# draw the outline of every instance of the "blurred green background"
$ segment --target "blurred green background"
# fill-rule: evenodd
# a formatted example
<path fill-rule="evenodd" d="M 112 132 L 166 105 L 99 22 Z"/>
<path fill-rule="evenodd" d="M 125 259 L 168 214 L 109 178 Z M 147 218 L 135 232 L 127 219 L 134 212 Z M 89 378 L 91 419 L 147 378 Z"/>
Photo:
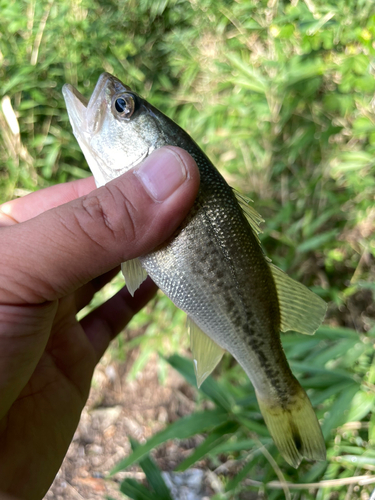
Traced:
<path fill-rule="evenodd" d="M 180 438 L 202 432 L 206 439 L 192 458 L 180 465 L 181 471 L 203 457 L 214 467 L 226 460 L 235 460 L 244 467 L 241 475 L 221 477 L 224 493 L 214 498 L 245 498 L 246 492 L 265 492 L 266 498 L 321 499 L 369 499 L 373 486 L 364 479 L 350 484 L 350 477 L 371 474 L 375 469 L 375 420 L 372 416 L 375 400 L 374 340 L 375 238 L 375 116 L 374 112 L 375 68 L 375 4 L 373 0 L 273 0 L 265 1 L 189 0 L 52 0 L 0 0 L 0 202 L 51 185 L 91 175 L 73 136 L 61 92 L 62 85 L 68 81 L 89 97 L 101 72 L 105 70 L 117 76 L 186 129 L 210 157 L 231 185 L 254 201 L 254 206 L 266 220 L 260 240 L 273 262 L 330 302 L 325 324 L 312 338 L 294 334 L 283 335 L 283 344 L 294 372 L 307 390 L 321 421 L 328 449 L 327 462 L 314 464 L 303 463 L 297 472 L 284 463 L 270 439 L 259 413 L 252 387 L 240 368 L 227 357 L 197 396 L 197 413 L 181 424 L 176 423 L 148 444 L 138 448 L 121 468 L 143 457 L 141 464 L 149 473 L 148 498 L 162 498 L 157 470 L 147 456 L 151 448 L 169 438 Z M 183 314 L 161 295 L 130 326 L 144 332 L 126 346 L 120 336 L 111 353 L 121 359 L 136 344 L 141 352 L 131 371 L 131 377 L 145 365 L 151 353 L 158 351 L 194 385 L 191 363 L 178 355 L 181 345 L 188 346 Z M 265 483 L 282 477 L 294 484 L 327 482 L 310 489 L 271 488 L 249 484 L 248 478 Z M 124 481 L 121 489 L 133 498 L 140 498 L 143 486 Z M 212 400 L 211 410 L 202 410 L 205 399 Z M 161 360 L 161 384 L 166 364 Z M 95 299 L 94 306 L 103 301 L 103 294 Z M 122 285 L 117 280 L 110 293 Z M 20 129 L 12 120 L 13 109 Z"/>

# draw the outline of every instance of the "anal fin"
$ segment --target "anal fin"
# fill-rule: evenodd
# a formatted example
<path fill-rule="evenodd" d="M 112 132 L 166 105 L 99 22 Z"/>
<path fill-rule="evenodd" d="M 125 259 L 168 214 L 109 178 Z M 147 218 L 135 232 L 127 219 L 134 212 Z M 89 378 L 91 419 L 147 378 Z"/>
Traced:
<path fill-rule="evenodd" d="M 121 264 L 121 269 L 125 279 L 126 285 L 130 294 L 134 297 L 134 292 L 138 289 L 141 284 L 147 277 L 147 273 L 142 266 L 138 258 L 136 258 L 125 262 Z"/>
<path fill-rule="evenodd" d="M 198 389 L 208 376 L 209 376 L 220 361 L 225 351 L 219 346 L 196 325 L 192 319 L 188 316 L 187 320 L 188 328 L 190 335 L 190 343 L 193 356 L 194 366 Z"/>
<path fill-rule="evenodd" d="M 273 276 L 277 291 L 281 317 L 281 331 L 293 330 L 303 334 L 313 335 L 322 322 L 326 313 L 327 307 L 326 302 L 303 285 L 294 280 L 273 264 L 269 264 Z"/>

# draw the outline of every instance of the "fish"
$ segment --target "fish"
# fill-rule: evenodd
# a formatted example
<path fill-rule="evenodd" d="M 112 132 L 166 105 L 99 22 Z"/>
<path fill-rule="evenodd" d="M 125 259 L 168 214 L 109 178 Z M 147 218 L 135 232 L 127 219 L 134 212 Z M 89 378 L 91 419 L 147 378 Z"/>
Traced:
<path fill-rule="evenodd" d="M 327 307 L 323 300 L 303 285 L 295 281 L 271 262 L 262 249 L 259 238 L 261 217 L 245 198 L 230 187 L 210 160 L 196 143 L 183 129 L 117 78 L 107 73 L 100 76 L 89 101 L 70 84 L 63 85 L 63 92 L 73 132 L 85 156 L 98 188 L 137 165 L 155 150 L 166 145 L 177 146 L 186 150 L 196 161 L 200 174 L 200 188 L 196 199 L 187 217 L 168 241 L 150 253 L 122 264 L 122 269 L 128 289 L 133 294 L 148 275 L 176 306 L 187 313 L 192 354 L 198 387 L 218 364 L 224 352 L 229 352 L 243 368 L 254 387 L 261 414 L 280 453 L 289 464 L 297 468 L 303 459 L 324 460 L 326 456 L 325 443 L 319 423 L 307 394 L 292 373 L 281 343 L 280 332 L 291 330 L 304 334 L 312 335 L 324 319 Z"/>

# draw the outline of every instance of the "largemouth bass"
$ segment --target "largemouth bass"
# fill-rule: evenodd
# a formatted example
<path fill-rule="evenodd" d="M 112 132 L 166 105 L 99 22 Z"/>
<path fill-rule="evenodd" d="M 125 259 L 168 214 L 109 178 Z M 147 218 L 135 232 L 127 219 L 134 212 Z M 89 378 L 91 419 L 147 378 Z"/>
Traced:
<path fill-rule="evenodd" d="M 175 123 L 112 75 L 104 73 L 100 77 L 89 101 L 70 85 L 64 85 L 63 92 L 73 130 L 99 187 L 138 164 L 154 150 L 165 145 L 178 146 L 188 151 L 196 161 L 200 172 L 200 189 L 193 208 L 172 239 L 151 253 L 123 264 L 122 268 L 128 288 L 133 293 L 148 274 L 160 288 L 176 305 L 188 314 L 193 356 L 198 385 L 210 374 L 220 360 L 224 351 L 230 352 L 243 368 L 254 385 L 261 412 L 271 435 L 285 460 L 297 468 L 303 457 L 314 460 L 325 460 L 325 446 L 319 424 L 307 395 L 291 372 L 280 341 L 280 331 L 292 330 L 312 335 L 323 320 L 326 310 L 325 302 L 270 263 L 262 251 L 258 237 L 261 218 L 242 197 L 234 192 L 208 158 L 190 136 Z"/>

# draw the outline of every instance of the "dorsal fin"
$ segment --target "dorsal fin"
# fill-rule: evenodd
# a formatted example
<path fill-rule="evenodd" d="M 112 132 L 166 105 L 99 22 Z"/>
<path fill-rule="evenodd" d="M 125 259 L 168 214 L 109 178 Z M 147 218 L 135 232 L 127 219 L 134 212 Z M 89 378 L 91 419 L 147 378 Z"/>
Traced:
<path fill-rule="evenodd" d="M 260 241 L 258 235 L 262 232 L 259 225 L 265 221 L 260 214 L 248 203 L 253 201 L 245 197 L 235 190 L 233 190 L 236 198 L 244 214 L 255 234 L 260 244 Z"/>
<path fill-rule="evenodd" d="M 277 291 L 281 317 L 281 331 L 293 330 L 303 334 L 313 335 L 322 322 L 326 313 L 327 307 L 326 302 L 303 285 L 295 281 L 280 269 L 273 264 L 269 264 L 273 276 Z"/>
<path fill-rule="evenodd" d="M 211 373 L 220 361 L 225 351 L 219 346 L 198 327 L 192 319 L 188 315 L 187 320 L 188 329 L 190 334 L 190 342 L 192 354 L 193 355 L 194 367 L 198 388 L 199 388 L 204 381 Z"/>
<path fill-rule="evenodd" d="M 134 292 L 138 289 L 141 284 L 147 277 L 147 272 L 143 268 L 138 258 L 136 258 L 125 262 L 121 264 L 121 269 L 124 276 L 126 285 L 130 294 L 134 297 Z"/>

